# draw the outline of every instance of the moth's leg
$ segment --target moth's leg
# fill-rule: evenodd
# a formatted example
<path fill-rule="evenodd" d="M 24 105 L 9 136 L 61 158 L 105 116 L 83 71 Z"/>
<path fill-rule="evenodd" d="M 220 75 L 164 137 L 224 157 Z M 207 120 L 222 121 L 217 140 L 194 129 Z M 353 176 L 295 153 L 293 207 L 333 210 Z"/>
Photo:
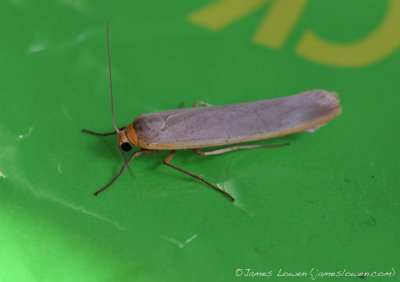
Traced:
<path fill-rule="evenodd" d="M 100 192 L 101 192 L 108 188 L 110 186 L 121 176 L 128 166 L 131 161 L 137 156 L 144 154 L 149 154 L 157 152 L 156 150 L 141 150 L 133 153 L 131 157 L 126 161 L 118 174 L 105 186 L 93 194 L 97 196 Z"/>
<path fill-rule="evenodd" d="M 127 161 L 127 159 L 126 159 L 122 150 L 119 146 L 117 146 L 119 150 L 121 156 L 125 164 Z M 133 177 L 133 175 L 132 171 L 130 167 L 127 167 L 128 172 L 131 177 Z"/>
<path fill-rule="evenodd" d="M 81 132 L 83 132 L 94 135 L 99 136 L 106 136 L 115 135 L 116 133 L 116 131 L 105 133 L 99 133 L 91 131 L 86 129 L 82 129 Z M 125 127 L 121 127 L 121 128 L 118 129 L 121 130 L 125 129 Z"/>
<path fill-rule="evenodd" d="M 200 101 L 196 101 L 193 106 L 195 108 L 201 106 L 199 105 L 206 107 L 210 107 L 213 105 Z M 184 102 L 181 103 L 179 108 L 181 109 L 184 108 Z"/>
<path fill-rule="evenodd" d="M 196 101 L 193 106 L 194 108 L 199 107 L 199 105 L 206 107 L 210 107 L 213 105 L 200 101 Z"/>
<path fill-rule="evenodd" d="M 105 133 L 97 133 L 86 129 L 82 129 L 81 132 L 83 132 L 97 136 L 106 136 L 115 135 L 116 133 L 116 131 Z M 124 161 L 125 164 L 127 161 L 120 147 L 118 145 L 118 148 L 120 152 L 121 156 Z M 131 177 L 132 176 L 133 176 L 132 172 L 129 168 L 128 171 Z M 122 127 L 118 129 L 121 130 L 125 129 L 125 127 Z"/>
<path fill-rule="evenodd" d="M 201 176 L 193 174 L 174 165 L 170 163 L 170 162 L 174 156 L 175 152 L 175 150 L 172 150 L 164 160 L 164 164 L 180 171 L 199 180 L 200 180 L 214 189 L 228 197 L 233 201 L 235 200 L 232 196 L 218 187 L 210 183 L 201 177 Z"/>
<path fill-rule="evenodd" d="M 233 151 L 245 149 L 264 148 L 277 147 L 288 146 L 289 144 L 290 143 L 286 143 L 284 144 L 280 144 L 264 145 L 260 144 L 254 145 L 240 145 L 224 148 L 211 151 L 204 152 L 199 150 L 200 149 L 193 149 L 193 151 L 197 154 L 201 156 L 214 155 L 222 154 L 225 153 Z"/>

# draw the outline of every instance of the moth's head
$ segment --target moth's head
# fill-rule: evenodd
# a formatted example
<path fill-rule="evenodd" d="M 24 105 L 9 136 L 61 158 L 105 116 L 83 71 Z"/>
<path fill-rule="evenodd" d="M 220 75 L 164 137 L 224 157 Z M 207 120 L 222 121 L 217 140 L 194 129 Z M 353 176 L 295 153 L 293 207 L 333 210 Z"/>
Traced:
<path fill-rule="evenodd" d="M 118 141 L 118 145 L 122 150 L 127 152 L 131 150 L 132 148 L 132 144 L 130 143 L 126 133 L 126 131 L 124 128 L 123 130 L 119 130 L 117 131 Z"/>

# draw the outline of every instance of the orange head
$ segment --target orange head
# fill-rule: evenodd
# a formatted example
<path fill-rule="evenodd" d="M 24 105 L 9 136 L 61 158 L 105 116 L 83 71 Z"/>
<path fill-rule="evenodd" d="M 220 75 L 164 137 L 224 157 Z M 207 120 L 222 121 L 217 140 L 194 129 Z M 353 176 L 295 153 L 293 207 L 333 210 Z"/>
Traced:
<path fill-rule="evenodd" d="M 124 151 L 129 151 L 134 147 L 146 148 L 147 147 L 145 143 L 140 140 L 139 139 L 134 128 L 133 123 L 130 123 L 126 128 L 119 130 L 118 128 L 116 131 L 118 139 L 118 146 Z"/>
<path fill-rule="evenodd" d="M 127 152 L 131 150 L 132 148 L 132 144 L 130 143 L 126 133 L 126 131 L 124 128 L 123 130 L 119 130 L 117 131 L 118 141 L 118 145 L 122 150 Z"/>

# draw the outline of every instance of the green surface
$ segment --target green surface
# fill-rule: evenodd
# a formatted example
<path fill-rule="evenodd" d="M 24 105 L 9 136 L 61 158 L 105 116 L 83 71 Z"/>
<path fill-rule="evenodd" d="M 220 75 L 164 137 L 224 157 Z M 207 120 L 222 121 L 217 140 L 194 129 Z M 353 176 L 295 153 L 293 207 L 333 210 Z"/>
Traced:
<path fill-rule="evenodd" d="M 351 44 L 367 37 L 383 22 L 389 10 L 400 15 L 395 3 L 400 1 L 309 1 L 282 45 L 276 48 L 254 43 L 253 36 L 272 8 L 272 1 L 221 29 L 214 30 L 188 20 L 189 15 L 210 4 L 210 0 L 186 1 L 90 1 L 76 0 L 42 1 L 7 0 L 0 3 L 1 25 L 0 201 L 0 281 L 226 281 L 242 279 L 235 276 L 236 269 L 251 269 L 258 272 L 272 272 L 271 281 L 279 270 L 291 272 L 309 272 L 313 267 L 322 271 L 383 272 L 400 271 L 399 232 L 399 108 L 400 96 L 399 75 L 400 55 L 397 44 L 382 57 L 368 63 L 344 67 L 307 58 L 295 51 L 305 31 L 312 29 L 320 38 L 338 44 Z M 82 128 L 103 132 L 112 130 L 107 64 L 106 21 L 111 23 L 110 30 L 116 121 L 119 126 L 127 125 L 139 114 L 177 108 L 182 101 L 188 106 L 199 100 L 218 105 L 286 96 L 311 89 L 326 89 L 340 93 L 343 114 L 313 134 L 304 133 L 261 142 L 267 144 L 290 142 L 290 147 L 235 152 L 219 156 L 201 158 L 190 151 L 178 152 L 173 163 L 195 173 L 224 188 L 238 200 L 234 204 L 221 195 L 199 182 L 162 165 L 166 152 L 138 158 L 131 165 L 132 177 L 127 173 L 98 198 L 92 193 L 107 183 L 120 169 L 122 162 L 114 137 L 99 138 L 81 133 Z M 397 37 L 383 36 L 388 40 L 351 54 L 354 60 L 380 52 L 398 37 L 400 26 L 391 26 Z M 346 54 L 333 58 L 342 64 Z M 298 279 L 279 277 L 281 281 Z M 325 58 L 332 58 L 330 53 L 324 53 Z"/>

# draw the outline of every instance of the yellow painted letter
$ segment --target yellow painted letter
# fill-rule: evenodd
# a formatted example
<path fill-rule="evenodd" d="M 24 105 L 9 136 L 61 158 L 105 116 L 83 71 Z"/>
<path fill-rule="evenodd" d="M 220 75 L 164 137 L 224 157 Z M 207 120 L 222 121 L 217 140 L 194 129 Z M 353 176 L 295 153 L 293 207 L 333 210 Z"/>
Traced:
<path fill-rule="evenodd" d="M 329 65 L 341 67 L 354 67 L 367 65 L 379 61 L 392 53 L 398 49 L 400 45 L 400 0 L 389 0 L 388 5 L 388 9 L 382 23 L 370 34 L 366 37 L 358 41 L 351 44 L 340 44 L 326 41 L 320 38 L 311 30 L 306 30 L 297 47 L 296 52 L 302 56 L 313 61 Z"/>

